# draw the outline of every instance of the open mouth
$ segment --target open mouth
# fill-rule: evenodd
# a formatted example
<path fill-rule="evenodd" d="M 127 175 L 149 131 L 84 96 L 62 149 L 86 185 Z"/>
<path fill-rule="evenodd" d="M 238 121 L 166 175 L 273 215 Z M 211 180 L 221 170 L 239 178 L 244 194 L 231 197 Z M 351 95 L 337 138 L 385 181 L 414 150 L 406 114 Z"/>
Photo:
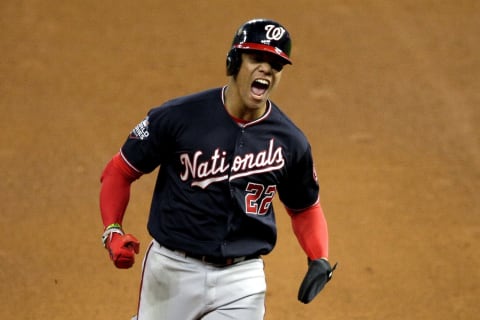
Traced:
<path fill-rule="evenodd" d="M 251 86 L 251 91 L 254 95 L 259 96 L 261 96 L 265 94 L 268 89 L 270 85 L 270 83 L 268 80 L 262 79 L 257 79 L 255 80 L 254 80 Z"/>

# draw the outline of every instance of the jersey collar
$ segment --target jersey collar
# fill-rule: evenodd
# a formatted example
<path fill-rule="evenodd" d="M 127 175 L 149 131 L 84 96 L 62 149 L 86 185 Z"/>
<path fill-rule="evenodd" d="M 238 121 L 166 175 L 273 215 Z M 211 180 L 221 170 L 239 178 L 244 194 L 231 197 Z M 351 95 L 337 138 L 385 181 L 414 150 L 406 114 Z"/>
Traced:
<path fill-rule="evenodd" d="M 251 121 L 246 121 L 242 119 L 239 119 L 231 115 L 226 108 L 225 101 L 225 96 L 226 90 L 228 86 L 226 85 L 222 87 L 221 94 L 222 103 L 228 115 L 240 126 L 245 127 L 253 125 L 262 121 L 266 118 L 267 118 L 271 111 L 271 103 L 269 99 L 267 101 L 266 109 L 264 114 L 259 118 L 255 120 Z"/>

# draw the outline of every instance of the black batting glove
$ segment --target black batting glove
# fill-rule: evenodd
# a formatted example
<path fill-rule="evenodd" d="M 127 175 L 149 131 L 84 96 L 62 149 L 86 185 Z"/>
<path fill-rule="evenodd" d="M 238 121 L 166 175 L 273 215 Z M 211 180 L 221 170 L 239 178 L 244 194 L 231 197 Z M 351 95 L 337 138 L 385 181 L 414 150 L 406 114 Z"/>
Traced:
<path fill-rule="evenodd" d="M 303 280 L 299 289 L 298 296 L 298 300 L 303 303 L 307 304 L 313 300 L 319 292 L 323 289 L 327 282 L 331 280 L 333 273 L 337 265 L 336 262 L 332 269 L 328 260 L 324 259 L 317 259 L 315 260 L 309 260 L 308 266 L 308 270 Z"/>

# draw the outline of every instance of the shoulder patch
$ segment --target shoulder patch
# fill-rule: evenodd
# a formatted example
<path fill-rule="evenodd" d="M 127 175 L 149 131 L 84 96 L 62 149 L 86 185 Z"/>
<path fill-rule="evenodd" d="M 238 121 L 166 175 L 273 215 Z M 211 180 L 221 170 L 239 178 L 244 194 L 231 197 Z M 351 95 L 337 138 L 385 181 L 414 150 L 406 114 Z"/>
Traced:
<path fill-rule="evenodd" d="M 133 139 L 144 140 L 148 138 L 150 134 L 149 131 L 149 118 L 148 116 L 138 124 L 131 132 L 129 138 Z"/>

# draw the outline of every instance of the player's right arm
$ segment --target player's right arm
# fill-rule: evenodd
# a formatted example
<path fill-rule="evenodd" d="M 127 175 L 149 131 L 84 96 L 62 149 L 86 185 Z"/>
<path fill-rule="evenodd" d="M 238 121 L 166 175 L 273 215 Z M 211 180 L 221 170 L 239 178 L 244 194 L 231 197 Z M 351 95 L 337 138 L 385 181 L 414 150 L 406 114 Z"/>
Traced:
<path fill-rule="evenodd" d="M 136 180 L 141 177 L 142 173 L 132 168 L 119 152 L 108 162 L 101 175 L 100 208 L 104 227 L 117 223 L 121 224 L 126 209 L 130 198 L 130 188 L 132 183 Z"/>
<path fill-rule="evenodd" d="M 139 243 L 137 239 L 131 235 L 123 232 L 122 225 L 123 217 L 129 201 L 131 184 L 143 174 L 131 167 L 119 152 L 108 162 L 101 175 L 100 206 L 101 214 L 104 227 L 104 231 L 102 238 L 105 247 L 109 252 L 111 258 L 117 268 L 128 268 L 132 266 L 134 262 L 134 254 L 139 252 Z"/>
<path fill-rule="evenodd" d="M 104 228 L 102 239 L 105 246 L 108 250 L 115 265 L 120 268 L 130 268 L 134 262 L 134 255 L 139 249 L 139 241 L 131 235 L 124 233 L 122 226 L 123 219 L 130 197 L 131 184 L 144 174 L 149 173 L 159 166 L 163 155 L 168 151 L 168 146 L 170 127 L 168 123 L 175 122 L 167 120 L 168 108 L 153 108 L 148 114 L 131 132 L 119 152 L 108 162 L 101 176 L 100 207 Z"/>

